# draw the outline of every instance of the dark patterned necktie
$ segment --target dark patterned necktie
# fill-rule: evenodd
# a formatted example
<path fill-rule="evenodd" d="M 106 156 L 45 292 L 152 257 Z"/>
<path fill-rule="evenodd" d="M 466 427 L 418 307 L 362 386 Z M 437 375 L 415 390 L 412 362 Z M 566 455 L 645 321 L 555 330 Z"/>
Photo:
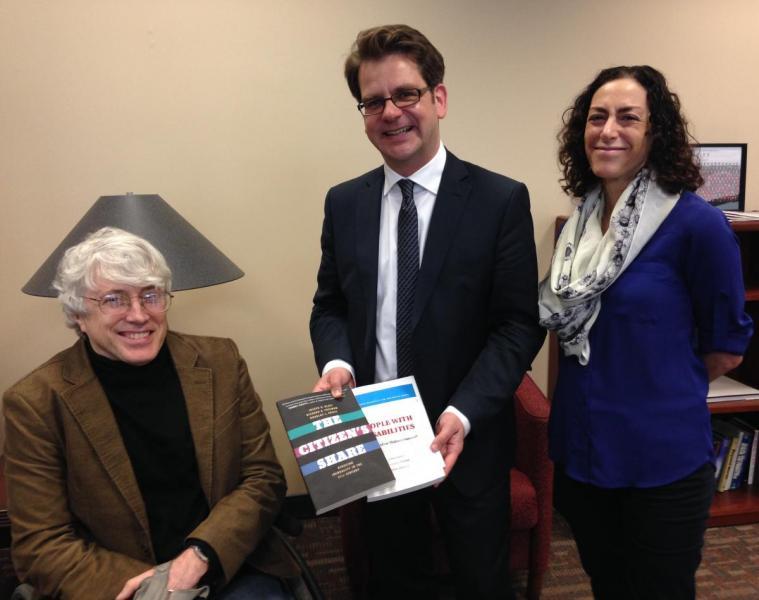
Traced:
<path fill-rule="evenodd" d="M 398 218 L 397 261 L 397 301 L 396 324 L 396 342 L 397 376 L 402 377 L 412 374 L 411 330 L 413 309 L 417 277 L 419 268 L 418 220 L 416 208 L 413 198 L 413 182 L 404 178 L 398 182 L 402 195 L 402 202 Z"/>

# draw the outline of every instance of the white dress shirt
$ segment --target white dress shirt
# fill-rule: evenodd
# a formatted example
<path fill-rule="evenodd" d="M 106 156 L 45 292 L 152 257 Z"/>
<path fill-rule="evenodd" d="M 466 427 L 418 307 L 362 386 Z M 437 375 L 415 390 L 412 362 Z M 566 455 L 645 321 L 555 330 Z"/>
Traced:
<path fill-rule="evenodd" d="M 397 378 L 396 335 L 397 288 L 397 234 L 398 216 L 402 201 L 401 190 L 397 184 L 402 178 L 414 182 L 413 193 L 418 219 L 420 267 L 423 260 L 424 250 L 431 219 L 446 160 L 446 151 L 442 142 L 438 151 L 430 162 L 408 177 L 403 177 L 385 164 L 384 169 L 385 177 L 381 205 L 378 257 L 378 276 L 377 289 L 375 383 Z M 347 368 L 355 376 L 352 366 L 341 360 L 331 360 L 324 366 L 323 374 L 335 367 Z M 448 406 L 445 411 L 454 413 L 462 422 L 467 434 L 471 426 L 468 419 L 456 407 Z"/>

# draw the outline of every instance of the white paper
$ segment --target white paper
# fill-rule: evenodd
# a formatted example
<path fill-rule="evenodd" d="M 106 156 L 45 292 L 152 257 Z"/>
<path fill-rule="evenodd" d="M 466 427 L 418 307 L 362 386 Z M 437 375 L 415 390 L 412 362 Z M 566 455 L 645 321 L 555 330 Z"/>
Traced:
<path fill-rule="evenodd" d="M 710 383 L 707 398 L 707 402 L 711 402 L 734 401 L 759 399 L 759 390 L 750 386 L 741 383 L 726 376 L 721 376 Z"/>
<path fill-rule="evenodd" d="M 377 438 L 395 477 L 396 481 L 371 492 L 367 497 L 370 502 L 405 493 L 431 485 L 445 479 L 444 462 L 441 454 L 430 450 L 434 434 L 413 376 L 355 388 L 353 392 Z"/>

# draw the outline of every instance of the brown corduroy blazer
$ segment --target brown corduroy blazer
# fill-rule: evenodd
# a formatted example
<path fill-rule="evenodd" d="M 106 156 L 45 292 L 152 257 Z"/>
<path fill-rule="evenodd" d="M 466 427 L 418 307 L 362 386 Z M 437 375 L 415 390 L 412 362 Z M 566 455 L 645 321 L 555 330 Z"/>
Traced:
<path fill-rule="evenodd" d="M 6 424 L 6 475 L 13 542 L 11 555 L 18 575 L 47 597 L 113 599 L 127 579 L 155 566 L 147 515 L 140 491 L 108 400 L 91 367 L 82 339 L 48 361 L 7 391 L 2 401 Z M 209 516 L 188 536 L 206 541 L 216 552 L 228 581 L 245 561 L 270 574 L 282 577 L 297 575 L 297 568 L 270 528 L 280 508 L 287 487 L 269 435 L 269 426 L 244 362 L 232 340 L 168 333 L 167 341 L 182 386 L 195 448 L 201 485 L 211 509 Z"/>

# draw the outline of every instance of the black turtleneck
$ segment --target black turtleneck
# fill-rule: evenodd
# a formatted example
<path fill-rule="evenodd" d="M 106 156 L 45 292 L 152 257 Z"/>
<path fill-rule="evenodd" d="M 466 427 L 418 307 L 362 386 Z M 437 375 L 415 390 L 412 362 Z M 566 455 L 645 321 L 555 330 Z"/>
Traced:
<path fill-rule="evenodd" d="M 87 341 L 86 346 L 94 370 L 109 400 L 145 504 L 151 532 L 152 542 L 158 564 L 173 559 L 184 549 L 186 536 L 209 514 L 209 508 L 201 488 L 194 446 L 184 397 L 176 370 L 166 343 L 153 361 L 143 366 L 133 366 L 123 362 L 111 360 L 96 353 Z"/>

